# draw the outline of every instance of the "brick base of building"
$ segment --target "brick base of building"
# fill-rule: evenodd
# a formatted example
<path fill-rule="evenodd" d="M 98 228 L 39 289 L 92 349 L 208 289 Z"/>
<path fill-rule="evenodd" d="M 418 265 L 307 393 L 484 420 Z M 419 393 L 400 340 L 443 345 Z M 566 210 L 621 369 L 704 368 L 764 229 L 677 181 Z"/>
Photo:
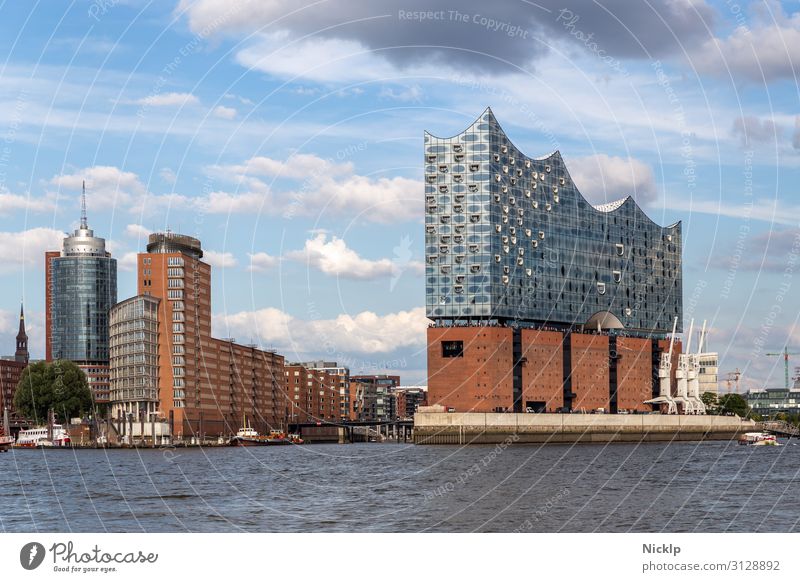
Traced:
<path fill-rule="evenodd" d="M 658 393 L 657 367 L 661 353 L 669 344 L 663 340 L 618 336 L 601 333 L 585 333 L 503 327 L 471 326 L 467 327 L 430 327 L 427 334 L 428 376 L 428 402 L 458 412 L 563 412 L 567 411 L 650 412 L 654 407 L 643 402 Z M 673 353 L 673 371 L 681 345 L 677 341 Z"/>

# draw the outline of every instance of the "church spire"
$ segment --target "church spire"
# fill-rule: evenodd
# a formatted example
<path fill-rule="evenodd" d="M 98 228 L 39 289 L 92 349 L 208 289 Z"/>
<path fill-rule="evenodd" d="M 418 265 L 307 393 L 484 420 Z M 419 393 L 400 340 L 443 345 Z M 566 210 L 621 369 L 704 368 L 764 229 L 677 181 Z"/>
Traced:
<path fill-rule="evenodd" d="M 20 312 L 19 329 L 16 339 L 15 361 L 27 364 L 29 360 L 28 343 L 28 337 L 25 329 L 24 308 L 21 302 Z"/>

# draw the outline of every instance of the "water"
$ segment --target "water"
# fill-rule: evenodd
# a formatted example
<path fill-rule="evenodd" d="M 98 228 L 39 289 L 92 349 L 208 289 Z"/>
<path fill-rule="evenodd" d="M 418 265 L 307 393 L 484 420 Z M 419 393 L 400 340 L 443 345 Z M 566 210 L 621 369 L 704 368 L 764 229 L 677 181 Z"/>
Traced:
<path fill-rule="evenodd" d="M 391 531 L 396 532 L 544 531 L 549 532 L 706 531 L 783 532 L 800 530 L 800 446 L 745 447 L 730 443 L 680 443 L 676 444 L 552 445 L 514 445 L 504 450 L 491 446 L 425 446 L 377 444 L 329 445 L 239 449 L 228 448 L 153 450 L 14 451 L 0 455 L 0 531 L 83 532 Z"/>

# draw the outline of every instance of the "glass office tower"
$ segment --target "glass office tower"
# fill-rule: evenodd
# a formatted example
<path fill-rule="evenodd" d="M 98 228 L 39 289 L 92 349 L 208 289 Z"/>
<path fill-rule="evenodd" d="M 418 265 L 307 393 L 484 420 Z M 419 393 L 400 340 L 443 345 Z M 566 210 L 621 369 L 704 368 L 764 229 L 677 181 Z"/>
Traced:
<path fill-rule="evenodd" d="M 117 273 L 116 262 L 105 249 L 105 239 L 94 236 L 93 230 L 88 228 L 84 201 L 80 227 L 64 239 L 62 251 L 57 257 L 49 253 L 47 266 L 49 282 L 47 292 L 49 349 L 48 358 L 70 360 L 78 364 L 86 373 L 96 401 L 101 404 L 109 400 L 109 313 L 117 301 Z"/>

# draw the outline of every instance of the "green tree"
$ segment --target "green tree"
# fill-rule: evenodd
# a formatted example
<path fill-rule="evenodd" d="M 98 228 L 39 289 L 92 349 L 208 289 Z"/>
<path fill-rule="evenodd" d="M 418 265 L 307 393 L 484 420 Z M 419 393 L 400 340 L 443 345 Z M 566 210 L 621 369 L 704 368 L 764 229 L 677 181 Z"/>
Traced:
<path fill-rule="evenodd" d="M 85 374 L 74 362 L 59 360 L 51 363 L 39 362 L 27 366 L 21 376 L 14 398 L 14 406 L 17 413 L 40 424 L 46 422 L 49 409 L 53 410 L 61 421 L 66 422 L 71 418 L 92 410 L 92 397 Z"/>
<path fill-rule="evenodd" d="M 717 394 L 710 392 L 705 392 L 701 394 L 701 400 L 704 404 L 706 408 L 707 414 L 716 414 L 717 410 L 719 404 Z"/>
<path fill-rule="evenodd" d="M 742 417 L 746 416 L 749 411 L 749 407 L 745 399 L 739 394 L 725 394 L 719 398 L 719 408 L 720 414 L 725 414 L 732 413 Z"/>

